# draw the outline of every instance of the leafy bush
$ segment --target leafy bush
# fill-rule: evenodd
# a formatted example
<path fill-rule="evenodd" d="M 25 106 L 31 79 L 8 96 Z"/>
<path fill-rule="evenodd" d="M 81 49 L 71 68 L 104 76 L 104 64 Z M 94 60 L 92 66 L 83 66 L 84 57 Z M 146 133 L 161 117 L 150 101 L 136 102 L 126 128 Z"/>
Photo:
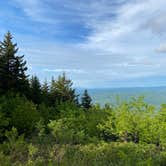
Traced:
<path fill-rule="evenodd" d="M 82 146 L 72 146 L 66 147 L 66 152 L 61 161 L 61 165 L 69 165 L 78 166 L 76 165 L 82 166 L 86 165 L 87 166 L 101 166 L 105 165 L 114 166 L 138 166 L 143 165 L 148 166 L 146 165 L 155 166 L 160 166 L 166 160 L 165 155 L 162 155 L 158 149 L 153 145 L 142 145 L 131 143 L 111 143 L 109 144 L 107 143 L 102 142 L 98 144 L 89 144 Z"/>
<path fill-rule="evenodd" d="M 5 125 L 6 125 L 10 128 L 8 128 L 10 131 L 11 127 L 16 127 L 20 135 L 24 133 L 24 134 L 28 135 L 32 133 L 35 127 L 36 122 L 40 119 L 40 117 L 35 105 L 32 102 L 28 101 L 26 98 L 18 96 L 10 97 L 11 98 L 5 97 L 1 98 L 0 108 L 0 112 L 2 112 L 6 118 L 6 121 L 2 124 Z M 9 120 L 9 125 L 8 125 L 7 124 Z"/>
<path fill-rule="evenodd" d="M 126 102 L 113 106 L 106 105 L 103 109 L 98 105 L 93 106 L 87 110 L 77 107 L 75 104 L 66 102 L 51 108 L 43 104 L 42 104 L 37 107 L 32 103 L 22 97 L 17 96 L 8 98 L 4 97 L 0 99 L 0 116 L 1 120 L 0 125 L 0 132 L 3 138 L 2 143 L 0 145 L 0 164 L 9 165 L 31 166 L 40 165 L 60 165 L 65 166 L 69 165 L 78 166 L 101 166 L 105 165 L 114 166 L 148 166 L 165 166 L 166 160 L 166 105 L 162 105 L 160 109 L 155 109 L 155 107 L 145 103 L 142 98 L 133 99 L 129 102 Z M 23 133 L 25 135 L 19 135 Z"/>

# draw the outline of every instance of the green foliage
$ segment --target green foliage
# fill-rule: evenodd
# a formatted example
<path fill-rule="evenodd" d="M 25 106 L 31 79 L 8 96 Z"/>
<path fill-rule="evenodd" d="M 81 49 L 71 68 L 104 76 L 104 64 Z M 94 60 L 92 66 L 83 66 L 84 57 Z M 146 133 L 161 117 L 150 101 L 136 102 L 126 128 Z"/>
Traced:
<path fill-rule="evenodd" d="M 45 80 L 43 85 L 41 87 L 42 101 L 44 103 L 47 105 L 49 105 L 50 101 L 49 102 L 50 99 L 49 86 L 46 80 Z"/>
<path fill-rule="evenodd" d="M 1 147 L 1 151 L 2 149 L 4 153 L 5 154 L 10 156 L 10 161 L 13 162 L 19 163 L 20 162 L 24 163 L 24 161 L 27 155 L 27 144 L 24 139 L 24 136 L 23 135 L 19 136 L 16 128 L 13 127 L 11 130 L 12 131 L 6 131 L 5 135 L 7 138 L 6 142 L 3 143 Z"/>
<path fill-rule="evenodd" d="M 16 96 L 10 96 L 10 98 L 7 97 L 9 96 L 3 97 L 1 99 L 0 112 L 2 112 L 6 118 L 4 125 L 6 125 L 7 121 L 9 121 L 8 130 L 9 128 L 14 126 L 18 131 L 20 134 L 23 133 L 27 134 L 25 135 L 31 134 L 35 127 L 37 121 L 40 119 L 39 114 L 37 110 L 35 105 L 31 102 L 26 99 L 27 98 L 19 97 L 18 95 Z"/>
<path fill-rule="evenodd" d="M 76 166 L 77 165 L 84 166 L 82 165 L 92 166 L 90 165 L 99 166 L 105 165 L 114 166 L 136 166 L 143 165 L 148 166 L 146 165 L 154 166 L 158 166 L 162 164 L 162 160 L 164 160 L 165 156 L 161 157 L 161 155 L 160 151 L 155 148 L 155 146 L 151 145 L 139 145 L 131 143 L 125 143 L 127 144 L 121 143 L 109 143 L 111 144 L 105 143 L 100 143 L 98 144 L 90 144 L 83 146 L 73 147 L 69 149 L 64 157 L 65 158 L 67 158 L 66 160 L 64 159 L 62 161 L 62 165 L 63 165 L 67 164 L 64 162 L 68 159 L 68 161 L 71 164 Z"/>
<path fill-rule="evenodd" d="M 5 36 L 3 42 L 0 43 L 0 85 L 0 92 L 1 94 L 5 94 L 10 91 L 18 92 L 23 94 L 27 94 L 26 93 L 28 89 L 28 84 L 27 77 L 25 73 L 27 69 L 26 65 L 26 61 L 22 60 L 24 56 L 18 56 L 16 55 L 18 51 L 17 44 L 13 44 L 12 39 L 13 38 L 10 32 L 8 32 Z"/>
<path fill-rule="evenodd" d="M 71 102 L 75 102 L 77 99 L 77 95 L 75 93 L 75 89 L 72 88 L 73 83 L 72 82 L 70 79 L 67 79 L 65 73 L 62 74 L 64 75 L 60 75 L 57 80 L 52 79 L 50 91 L 52 99 L 53 99 L 53 105 L 56 101 L 58 104 L 62 102 L 67 102 L 67 101 Z"/>
<path fill-rule="evenodd" d="M 86 109 L 87 109 L 91 108 L 92 104 L 92 102 L 91 104 L 92 100 L 90 96 L 89 95 L 87 90 L 85 90 L 82 96 L 81 101 L 81 106 Z"/>
<path fill-rule="evenodd" d="M 40 115 L 40 118 L 41 116 L 43 120 L 45 125 L 47 125 L 49 121 L 50 120 L 55 119 L 57 114 L 56 109 L 54 107 L 50 107 L 43 103 L 39 105 L 38 106 L 38 111 Z"/>
<path fill-rule="evenodd" d="M 33 158 L 38 151 L 38 148 L 33 145 L 32 144 L 31 142 L 28 147 L 28 151 L 30 158 Z"/>
<path fill-rule="evenodd" d="M 53 136 L 55 137 L 56 143 L 63 143 L 67 144 L 70 143 L 72 144 L 83 143 L 86 138 L 87 138 L 84 131 L 77 120 L 75 119 L 69 119 L 63 118 L 63 119 L 51 121 L 48 125 L 48 126 L 52 131 Z M 80 126 L 75 126 L 77 124 Z"/>
<path fill-rule="evenodd" d="M 123 103 L 118 106 L 114 108 L 112 112 L 106 121 L 102 124 L 98 124 L 98 128 L 101 132 L 104 139 L 106 140 L 110 140 L 114 141 L 114 137 L 115 139 L 123 142 L 127 142 L 142 143 L 153 144 L 160 147 L 160 148 L 164 148 L 166 144 L 165 143 L 166 124 L 164 120 L 163 113 L 163 106 L 161 110 L 161 111 L 156 112 L 154 107 L 143 102 L 144 101 L 140 98 L 137 100 L 133 99 L 131 102 L 127 103 Z"/>
<path fill-rule="evenodd" d="M 45 105 L 41 105 L 37 108 L 40 108 L 36 116 L 41 118 L 35 120 L 33 124 L 37 130 L 34 131 L 29 125 L 31 124 L 26 122 L 28 130 L 22 131 L 20 127 L 24 125 L 21 115 L 26 117 L 31 115 L 23 113 L 21 110 L 28 112 L 29 108 L 36 112 L 36 106 L 24 98 L 17 96 L 18 97 L 8 99 L 4 98 L 1 98 L 0 106 L 2 115 L 2 119 L 6 116 L 4 112 L 8 111 L 10 119 L 9 124 L 14 123 L 13 119 L 21 121 L 16 123 L 15 128 L 5 132 L 6 141 L 0 145 L 0 160 L 2 159 L 8 165 L 33 165 L 54 165 L 78 165 L 82 166 L 86 165 L 103 166 L 101 165 L 124 166 L 136 165 L 164 166 L 166 161 L 166 128 L 165 105 L 162 105 L 161 109 L 157 110 L 152 106 L 145 103 L 142 98 L 133 99 L 129 102 L 113 106 L 106 105 L 103 109 L 98 106 L 92 106 L 87 112 L 82 108 L 77 107 L 75 104 L 66 102 L 67 103 L 61 103 L 58 107 L 54 108 L 59 111 L 58 114 L 55 114 L 50 117 L 45 115 L 48 115 L 52 112 L 51 109 Z M 23 135 L 19 135 L 21 130 L 25 135 L 29 129 L 30 134 L 34 132 L 36 133 L 31 138 L 26 136 L 27 141 L 26 142 Z M 19 116 L 13 116 L 13 112 L 20 112 Z M 24 120 L 33 123 L 32 119 L 25 118 Z M 43 114 L 45 109 L 50 109 L 47 113 Z M 50 129 L 51 136 L 47 128 L 47 127 Z M 7 108 L 10 104 L 11 107 Z M 48 121 L 51 117 L 52 120 Z M 12 113 L 10 110 L 12 107 Z M 47 120 L 43 119 L 46 117 Z"/>
<path fill-rule="evenodd" d="M 60 119 L 56 120 L 52 120 L 48 125 L 48 126 L 51 130 L 53 135 L 54 136 L 57 143 L 74 144 L 80 144 L 80 143 L 84 144 L 88 142 L 96 142 L 100 134 L 97 128 L 97 124 L 102 122 L 106 119 L 107 113 L 102 110 L 99 110 L 94 107 L 87 112 L 85 112 L 82 108 L 78 108 L 68 104 L 68 107 L 63 105 L 63 108 L 61 105 L 60 115 L 61 113 Z"/>
<path fill-rule="evenodd" d="M 38 139 L 37 138 L 38 143 L 43 143 L 45 138 L 47 139 L 46 134 L 46 124 L 45 126 L 44 121 L 42 118 L 37 122 L 36 127 L 37 131 L 37 135 Z"/>
<path fill-rule="evenodd" d="M 39 114 L 36 109 L 36 106 L 32 103 L 28 101 L 19 99 L 14 99 L 13 104 L 16 103 L 17 103 L 17 105 L 13 105 L 13 109 L 11 115 L 11 125 L 17 128 L 19 132 L 19 133 L 23 133 L 30 134 L 34 130 L 36 123 L 39 119 Z"/>
<path fill-rule="evenodd" d="M 4 137 L 5 130 L 8 129 L 9 123 L 9 118 L 5 117 L 4 113 L 0 112 L 0 141 L 2 141 Z"/>
<path fill-rule="evenodd" d="M 41 90 L 41 86 L 38 78 L 36 77 L 38 76 L 32 76 L 32 78 L 30 80 L 30 91 L 31 89 L 30 96 L 31 100 L 36 104 L 40 104 L 41 102 L 41 96 L 42 98 Z"/>

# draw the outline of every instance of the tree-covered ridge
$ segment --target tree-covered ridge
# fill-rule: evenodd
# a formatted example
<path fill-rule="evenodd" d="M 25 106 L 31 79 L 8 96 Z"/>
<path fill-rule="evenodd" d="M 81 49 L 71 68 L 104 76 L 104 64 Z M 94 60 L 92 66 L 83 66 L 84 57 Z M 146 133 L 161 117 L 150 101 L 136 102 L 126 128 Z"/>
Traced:
<path fill-rule="evenodd" d="M 107 104 L 103 107 L 92 104 L 92 100 L 86 89 L 81 96 L 75 92 L 72 81 L 63 74 L 56 79 L 52 78 L 51 82 L 47 82 L 41 83 L 36 75 L 31 77 L 26 75 L 27 66 L 23 56 L 17 56 L 18 46 L 12 42 L 12 35 L 8 32 L 0 46 L 0 166 L 18 166 L 33 166 L 44 165 L 54 166 L 58 165 L 67 166 L 118 166 L 166 166 L 166 105 L 164 104 L 159 108 L 149 104 L 145 103 L 143 98 L 133 99 L 129 102 L 125 102 L 112 105 Z"/>

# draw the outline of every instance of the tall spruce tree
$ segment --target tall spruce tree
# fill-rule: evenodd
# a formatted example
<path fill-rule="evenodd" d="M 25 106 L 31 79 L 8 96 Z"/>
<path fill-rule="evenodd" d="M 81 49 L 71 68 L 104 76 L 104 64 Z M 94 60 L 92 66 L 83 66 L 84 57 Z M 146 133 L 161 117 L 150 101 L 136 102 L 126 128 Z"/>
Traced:
<path fill-rule="evenodd" d="M 35 104 L 40 104 L 41 102 L 41 98 L 42 100 L 41 95 L 42 95 L 41 92 L 41 85 L 39 80 L 37 76 L 32 76 L 32 78 L 30 80 L 30 91 L 31 89 L 30 93 L 31 99 Z"/>
<path fill-rule="evenodd" d="M 92 100 L 90 96 L 91 95 L 89 95 L 87 90 L 85 90 L 82 96 L 81 101 L 81 106 L 86 109 L 92 108 L 91 107 L 92 105 L 91 104 Z"/>
<path fill-rule="evenodd" d="M 50 103 L 49 99 L 50 101 L 49 87 L 47 80 L 46 79 L 41 87 L 42 101 L 44 103 L 47 105 Z"/>
<path fill-rule="evenodd" d="M 27 76 L 25 73 L 27 69 L 26 65 L 26 61 L 23 60 L 24 56 L 18 56 L 17 53 L 18 51 L 17 44 L 13 43 L 12 40 L 13 38 L 10 32 L 7 32 L 7 33 L 4 38 L 4 39 L 0 44 L 0 93 L 3 94 L 4 94 L 10 91 L 22 93 L 26 93 L 28 88 L 28 83 Z"/>
<path fill-rule="evenodd" d="M 47 80 L 45 80 L 41 88 L 42 92 L 42 94 L 48 94 L 49 92 L 49 86 Z"/>

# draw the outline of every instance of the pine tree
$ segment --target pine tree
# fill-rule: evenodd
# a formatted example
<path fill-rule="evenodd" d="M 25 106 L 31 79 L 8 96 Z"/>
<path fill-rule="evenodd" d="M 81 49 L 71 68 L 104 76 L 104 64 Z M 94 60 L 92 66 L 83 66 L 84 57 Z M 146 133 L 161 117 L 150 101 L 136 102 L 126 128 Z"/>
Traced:
<path fill-rule="evenodd" d="M 10 32 L 8 32 L 5 36 L 3 42 L 0 43 L 0 93 L 3 94 L 4 94 L 10 91 L 22 93 L 26 93 L 28 88 L 28 83 L 27 76 L 25 73 L 27 69 L 26 65 L 26 61 L 23 60 L 24 56 L 18 56 L 16 55 L 18 51 L 17 44 L 14 44 L 12 41 L 13 38 Z"/>
<path fill-rule="evenodd" d="M 85 90 L 82 96 L 81 100 L 81 104 L 83 108 L 87 109 L 91 108 L 91 104 L 92 100 L 90 96 L 91 95 L 89 95 L 87 90 Z"/>
<path fill-rule="evenodd" d="M 30 80 L 30 87 L 31 93 L 30 91 L 31 100 L 36 104 L 40 104 L 41 102 L 41 85 L 39 80 L 37 76 L 32 76 L 32 78 Z"/>
<path fill-rule="evenodd" d="M 49 86 L 47 82 L 47 80 L 45 80 L 44 83 L 41 88 L 42 99 L 42 103 L 43 101 L 47 106 L 49 104 L 49 100 L 50 96 L 49 91 Z"/>
<path fill-rule="evenodd" d="M 49 92 L 49 86 L 47 80 L 45 80 L 41 88 L 43 94 L 48 94 Z"/>
<path fill-rule="evenodd" d="M 51 95 L 55 100 L 57 102 L 65 102 L 67 101 L 75 103 L 77 96 L 75 93 L 75 89 L 72 88 L 73 83 L 72 82 L 70 79 L 67 79 L 65 74 L 64 72 L 62 76 L 61 74 L 58 78 L 58 80 L 54 80 L 53 78 L 51 85 L 51 92 L 50 90 Z"/>

